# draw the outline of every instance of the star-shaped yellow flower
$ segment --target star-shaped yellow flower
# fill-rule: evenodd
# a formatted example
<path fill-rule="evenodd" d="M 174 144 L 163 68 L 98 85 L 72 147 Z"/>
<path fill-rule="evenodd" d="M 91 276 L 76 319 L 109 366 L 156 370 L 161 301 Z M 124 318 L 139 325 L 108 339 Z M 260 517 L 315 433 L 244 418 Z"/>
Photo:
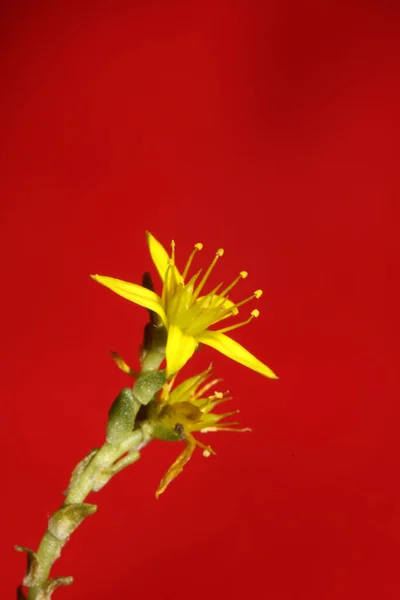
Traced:
<path fill-rule="evenodd" d="M 200 278 L 201 270 L 188 279 L 188 273 L 194 257 L 203 247 L 201 243 L 196 244 L 181 274 L 175 264 L 175 243 L 171 242 L 172 251 L 170 256 L 161 244 L 148 232 L 147 240 L 151 257 L 163 283 L 162 296 L 140 285 L 101 275 L 92 275 L 93 279 L 125 298 L 156 313 L 168 331 L 166 351 L 166 376 L 171 376 L 184 366 L 193 354 L 199 343 L 206 344 L 239 363 L 269 378 L 277 378 L 270 368 L 264 364 L 236 341 L 225 334 L 246 324 L 259 315 L 259 310 L 253 310 L 247 320 L 218 330 L 209 329 L 219 322 L 239 313 L 239 308 L 254 298 L 260 298 L 262 290 L 256 290 L 252 296 L 235 303 L 227 296 L 239 281 L 247 277 L 247 272 L 242 271 L 233 282 L 221 291 L 222 283 L 205 295 L 201 294 L 212 270 L 224 251 L 219 249 L 204 275 Z"/>
<path fill-rule="evenodd" d="M 190 459 L 196 447 L 201 447 L 206 458 L 215 453 L 212 448 L 199 442 L 192 434 L 196 432 L 204 433 L 222 431 L 234 431 L 239 432 L 250 431 L 249 427 L 240 429 L 237 422 L 219 423 L 223 419 L 239 412 L 235 411 L 223 414 L 219 414 L 212 412 L 218 405 L 231 399 L 227 392 L 214 392 L 210 395 L 206 395 L 208 391 L 221 381 L 221 379 L 214 379 L 207 381 L 212 375 L 211 367 L 202 373 L 186 380 L 171 391 L 175 377 L 165 384 L 159 399 L 153 402 L 149 407 L 148 417 L 153 429 L 153 437 L 168 441 L 185 441 L 185 448 L 163 477 L 156 493 L 157 498 L 162 494 L 170 483 L 182 472 L 183 468 Z"/>

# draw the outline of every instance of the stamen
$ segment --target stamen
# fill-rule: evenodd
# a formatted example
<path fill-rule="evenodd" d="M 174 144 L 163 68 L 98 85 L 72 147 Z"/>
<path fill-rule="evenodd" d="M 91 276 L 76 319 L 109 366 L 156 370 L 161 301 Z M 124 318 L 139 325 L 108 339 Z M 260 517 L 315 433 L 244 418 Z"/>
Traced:
<path fill-rule="evenodd" d="M 233 397 L 229 396 L 230 392 L 231 391 L 227 390 L 223 392 L 216 392 L 208 397 L 208 400 L 211 401 L 222 399 L 225 401 L 232 399 L 232 398 Z"/>
<path fill-rule="evenodd" d="M 200 243 L 196 243 L 192 252 L 190 255 L 182 275 L 182 278 L 185 279 L 187 275 L 192 262 L 194 257 L 197 252 L 202 250 L 204 244 Z"/>
<path fill-rule="evenodd" d="M 235 304 L 236 309 L 237 308 L 241 306 L 255 298 L 258 299 L 262 296 L 262 290 L 256 290 L 253 295 Z"/>
<path fill-rule="evenodd" d="M 222 378 L 216 378 L 206 383 L 200 388 L 197 390 L 194 396 L 195 399 L 201 398 L 207 391 L 218 383 L 222 382 Z"/>
<path fill-rule="evenodd" d="M 223 296 L 225 296 L 228 292 L 232 290 L 235 285 L 242 279 L 245 279 L 248 275 L 249 274 L 245 271 L 241 271 L 243 272 L 240 272 L 238 277 L 228 286 L 223 291 L 220 295 Z"/>
<path fill-rule="evenodd" d="M 195 440 L 195 445 L 203 449 L 203 456 L 208 457 L 212 454 L 212 455 L 216 455 L 216 453 L 211 447 L 204 444 L 196 439 Z"/>
<path fill-rule="evenodd" d="M 220 333 L 226 333 L 227 331 L 231 331 L 238 328 L 248 324 L 249 323 L 254 319 L 252 318 L 257 318 L 259 315 L 259 310 L 255 309 L 251 313 L 250 317 L 246 320 L 242 322 L 233 325 L 222 329 L 216 330 Z"/>
<path fill-rule="evenodd" d="M 205 406 L 200 406 L 200 409 L 204 415 L 206 415 L 213 411 L 217 406 L 230 400 L 232 400 L 232 396 L 224 396 L 223 398 L 216 400 L 213 399 L 213 397 L 209 397 L 204 405 Z"/>
<path fill-rule="evenodd" d="M 221 431 L 238 432 L 251 432 L 252 430 L 251 428 L 245 427 L 247 428 L 226 427 L 222 425 L 221 427 L 216 426 L 212 427 L 208 427 L 201 430 L 200 429 L 201 433 L 217 432 Z"/>
<path fill-rule="evenodd" d="M 166 382 L 162 388 L 160 397 L 160 401 L 168 402 L 172 387 L 173 387 L 177 374 L 177 372 L 170 380 Z"/>
<path fill-rule="evenodd" d="M 259 298 L 262 294 L 262 290 L 257 290 L 253 295 L 230 307 L 222 311 L 218 314 L 218 318 L 210 324 L 213 324 L 219 322 L 225 319 L 238 314 L 239 312 L 238 307 L 242 306 L 255 298 Z"/>
<path fill-rule="evenodd" d="M 218 249 L 214 258 L 211 264 L 203 277 L 196 290 L 193 296 L 193 298 L 192 303 L 196 300 L 204 286 L 213 269 L 219 258 L 223 256 L 224 252 L 224 249 L 220 248 L 221 249 Z"/>
<path fill-rule="evenodd" d="M 173 240 L 171 240 L 171 260 L 173 265 L 175 265 L 175 241 Z"/>

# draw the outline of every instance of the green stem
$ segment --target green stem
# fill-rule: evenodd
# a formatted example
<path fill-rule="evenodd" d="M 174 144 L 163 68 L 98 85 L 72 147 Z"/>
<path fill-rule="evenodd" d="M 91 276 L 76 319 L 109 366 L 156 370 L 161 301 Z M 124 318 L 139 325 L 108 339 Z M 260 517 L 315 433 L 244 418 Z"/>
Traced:
<path fill-rule="evenodd" d="M 108 471 L 109 475 L 105 480 L 112 478 L 114 464 L 125 455 L 128 450 L 136 460 L 140 454 L 133 451 L 147 443 L 150 432 L 149 428 L 143 430 L 143 425 L 142 428 L 133 432 L 128 440 L 124 440 L 118 447 L 113 447 L 107 441 L 85 468 L 75 484 L 71 486 L 60 511 L 54 514 L 62 513 L 63 508 L 74 505 L 79 506 L 91 506 L 89 505 L 82 505 L 89 493 L 101 487 L 101 480 Z M 54 527 L 50 526 L 43 537 L 36 554 L 40 565 L 40 572 L 34 586 L 29 589 L 28 600 L 34 600 L 38 595 L 44 583 L 48 580 L 51 569 L 54 563 L 59 557 L 63 547 L 69 539 L 69 534 L 65 535 L 54 533 Z M 57 524 L 57 531 L 62 530 L 63 526 L 68 528 L 68 523 L 71 519 L 69 514 L 62 515 Z M 78 517 L 76 527 L 84 520 Z"/>
<path fill-rule="evenodd" d="M 46 587 L 52 566 L 59 557 L 62 549 L 72 533 L 87 516 L 94 513 L 98 507 L 83 503 L 91 491 L 97 491 L 107 483 L 113 475 L 140 458 L 139 450 L 151 440 L 151 425 L 146 421 L 141 424 L 140 428 L 133 430 L 134 423 L 127 434 L 115 444 L 106 441 L 100 449 L 91 453 L 78 465 L 73 474 L 66 498 L 60 509 L 53 514 L 49 521 L 49 526 L 40 543 L 36 556 L 39 567 L 34 579 L 29 588 L 28 600 L 35 600 Z M 133 396 L 138 405 L 148 402 L 147 396 L 142 403 L 143 381 L 149 373 L 158 369 L 165 356 L 164 348 L 157 346 L 148 351 L 142 362 L 142 371 L 139 375 L 132 389 Z"/>

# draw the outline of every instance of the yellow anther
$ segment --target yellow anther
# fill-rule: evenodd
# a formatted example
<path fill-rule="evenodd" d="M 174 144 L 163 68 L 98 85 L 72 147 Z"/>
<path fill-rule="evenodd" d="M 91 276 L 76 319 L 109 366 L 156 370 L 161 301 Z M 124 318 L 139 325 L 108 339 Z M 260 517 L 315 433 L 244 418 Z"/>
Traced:
<path fill-rule="evenodd" d="M 241 270 L 240 275 L 243 279 L 247 278 L 248 274 L 248 272 L 246 271 L 242 271 Z"/>
<path fill-rule="evenodd" d="M 257 318 L 259 316 L 260 312 L 258 309 L 254 309 L 251 313 L 251 316 Z"/>
<path fill-rule="evenodd" d="M 216 399 L 220 399 L 223 398 L 224 394 L 221 392 L 215 392 L 212 397 Z"/>
<path fill-rule="evenodd" d="M 263 293 L 264 292 L 260 289 L 254 292 L 254 297 L 257 299 L 261 297 Z"/>
<path fill-rule="evenodd" d="M 221 248 L 217 250 L 216 254 L 220 257 L 222 257 L 224 253 L 224 249 L 222 248 Z"/>
<path fill-rule="evenodd" d="M 211 453 L 208 449 L 204 449 L 206 450 L 203 450 L 203 456 L 206 457 L 210 457 Z"/>
<path fill-rule="evenodd" d="M 203 248 L 203 244 L 201 243 L 196 243 L 194 247 L 198 250 L 201 251 Z"/>

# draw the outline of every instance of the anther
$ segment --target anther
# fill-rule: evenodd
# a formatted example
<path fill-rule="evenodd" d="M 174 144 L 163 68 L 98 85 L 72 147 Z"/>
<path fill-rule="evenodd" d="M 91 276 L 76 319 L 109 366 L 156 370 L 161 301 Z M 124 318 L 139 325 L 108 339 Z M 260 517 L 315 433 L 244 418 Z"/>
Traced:
<path fill-rule="evenodd" d="M 262 296 L 263 292 L 261 289 L 254 291 L 254 297 L 258 299 L 259 298 Z"/>

